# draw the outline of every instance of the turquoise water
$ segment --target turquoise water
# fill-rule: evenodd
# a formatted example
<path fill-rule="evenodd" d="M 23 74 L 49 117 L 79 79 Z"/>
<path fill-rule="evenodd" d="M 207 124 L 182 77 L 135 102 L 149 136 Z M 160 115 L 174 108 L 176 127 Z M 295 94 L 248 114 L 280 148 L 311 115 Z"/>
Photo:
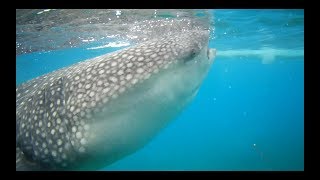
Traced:
<path fill-rule="evenodd" d="M 211 10 L 214 16 L 214 33 L 209 46 L 217 49 L 217 56 L 214 63 L 197 96 L 190 106 L 175 120 L 143 148 L 105 168 L 103 170 L 225 170 L 304 170 L 304 10 Z M 16 57 L 16 85 L 35 77 L 82 60 L 123 48 L 111 48 L 89 49 L 97 44 L 91 44 L 81 47 L 38 53 L 23 54 Z"/>

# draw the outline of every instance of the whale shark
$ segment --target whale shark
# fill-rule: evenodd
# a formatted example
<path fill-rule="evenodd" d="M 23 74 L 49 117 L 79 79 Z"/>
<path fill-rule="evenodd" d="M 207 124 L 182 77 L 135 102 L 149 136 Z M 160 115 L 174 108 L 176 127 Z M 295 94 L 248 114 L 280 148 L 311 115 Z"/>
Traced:
<path fill-rule="evenodd" d="M 183 32 L 168 34 L 110 53 L 86 60 L 77 63 L 40 76 L 30 80 L 16 87 L 16 170 L 43 170 L 47 171 L 58 170 L 98 170 L 140 149 L 182 112 L 185 107 L 194 99 L 214 60 L 216 50 L 208 48 L 210 31 L 206 30 L 189 30 Z"/>

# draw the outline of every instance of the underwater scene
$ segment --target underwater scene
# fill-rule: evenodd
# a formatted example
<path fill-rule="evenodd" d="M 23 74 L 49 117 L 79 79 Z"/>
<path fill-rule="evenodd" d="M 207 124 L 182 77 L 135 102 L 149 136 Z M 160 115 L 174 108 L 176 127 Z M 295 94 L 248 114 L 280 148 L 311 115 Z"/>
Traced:
<path fill-rule="evenodd" d="M 38 170 L 49 171 L 53 170 L 142 171 L 304 171 L 304 10 L 290 9 L 156 9 L 16 9 L 16 171 Z"/>

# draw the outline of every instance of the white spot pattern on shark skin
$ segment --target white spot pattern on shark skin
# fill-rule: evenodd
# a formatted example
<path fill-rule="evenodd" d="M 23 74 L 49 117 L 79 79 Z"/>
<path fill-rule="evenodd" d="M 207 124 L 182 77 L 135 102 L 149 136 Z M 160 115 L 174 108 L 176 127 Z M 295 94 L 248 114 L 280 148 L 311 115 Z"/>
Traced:
<path fill-rule="evenodd" d="M 140 88 L 144 82 L 149 82 L 156 81 L 155 85 L 159 84 L 158 93 L 162 91 L 166 88 L 179 83 L 164 84 L 162 83 L 169 80 L 174 82 L 177 77 L 175 76 L 166 77 L 164 73 L 176 68 L 177 72 L 184 68 L 183 62 L 185 58 L 190 58 L 189 52 L 197 52 L 199 55 L 201 49 L 195 49 L 199 46 L 197 41 L 207 43 L 207 38 L 197 32 L 184 33 L 178 34 L 172 37 L 168 36 L 145 42 L 139 45 L 78 63 L 72 66 L 61 69 L 29 81 L 16 88 L 17 105 L 17 134 L 21 151 L 31 155 L 34 159 L 34 162 L 40 162 L 48 166 L 48 169 L 70 168 L 74 164 L 78 162 L 77 158 L 81 158 L 82 154 L 91 153 L 89 146 L 100 141 L 101 131 L 105 126 L 105 123 L 112 123 L 118 121 L 114 119 L 103 121 L 98 119 L 100 112 L 111 113 L 123 107 L 116 102 L 131 102 L 128 104 L 122 104 L 124 109 L 136 100 L 139 102 L 144 102 L 143 98 L 152 93 L 140 93 L 135 91 Z M 106 129 L 105 133 L 109 135 L 114 132 L 123 128 L 135 128 L 140 125 L 138 124 L 119 121 L 119 124 L 110 124 L 112 127 Z M 136 97 L 132 96 L 128 99 L 124 99 L 126 92 L 135 93 L 142 97 Z M 136 109 L 140 107 L 136 104 L 130 108 Z M 120 112 L 118 116 L 127 116 L 127 114 Z M 109 136 L 105 140 L 114 138 L 113 136 Z M 24 160 L 16 159 L 20 163 Z M 166 80 L 157 80 L 161 77 Z M 145 107 L 144 113 L 148 113 Z M 153 89 L 152 86 L 146 89 Z M 166 100 L 165 97 L 160 100 Z M 102 121 L 100 125 L 98 121 Z M 178 64 L 178 61 L 183 63 Z M 146 107 L 156 108 L 151 106 Z"/>

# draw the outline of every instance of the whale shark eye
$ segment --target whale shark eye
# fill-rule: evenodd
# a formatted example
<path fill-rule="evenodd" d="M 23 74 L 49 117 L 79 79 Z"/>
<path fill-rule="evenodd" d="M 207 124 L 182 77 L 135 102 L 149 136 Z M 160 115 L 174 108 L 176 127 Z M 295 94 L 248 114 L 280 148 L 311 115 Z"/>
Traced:
<path fill-rule="evenodd" d="M 193 49 L 190 56 L 193 57 L 191 58 L 195 57 L 196 53 Z"/>
<path fill-rule="evenodd" d="M 184 63 L 186 63 L 194 59 L 197 54 L 195 49 L 193 49 L 189 52 L 191 53 L 184 59 Z"/>

